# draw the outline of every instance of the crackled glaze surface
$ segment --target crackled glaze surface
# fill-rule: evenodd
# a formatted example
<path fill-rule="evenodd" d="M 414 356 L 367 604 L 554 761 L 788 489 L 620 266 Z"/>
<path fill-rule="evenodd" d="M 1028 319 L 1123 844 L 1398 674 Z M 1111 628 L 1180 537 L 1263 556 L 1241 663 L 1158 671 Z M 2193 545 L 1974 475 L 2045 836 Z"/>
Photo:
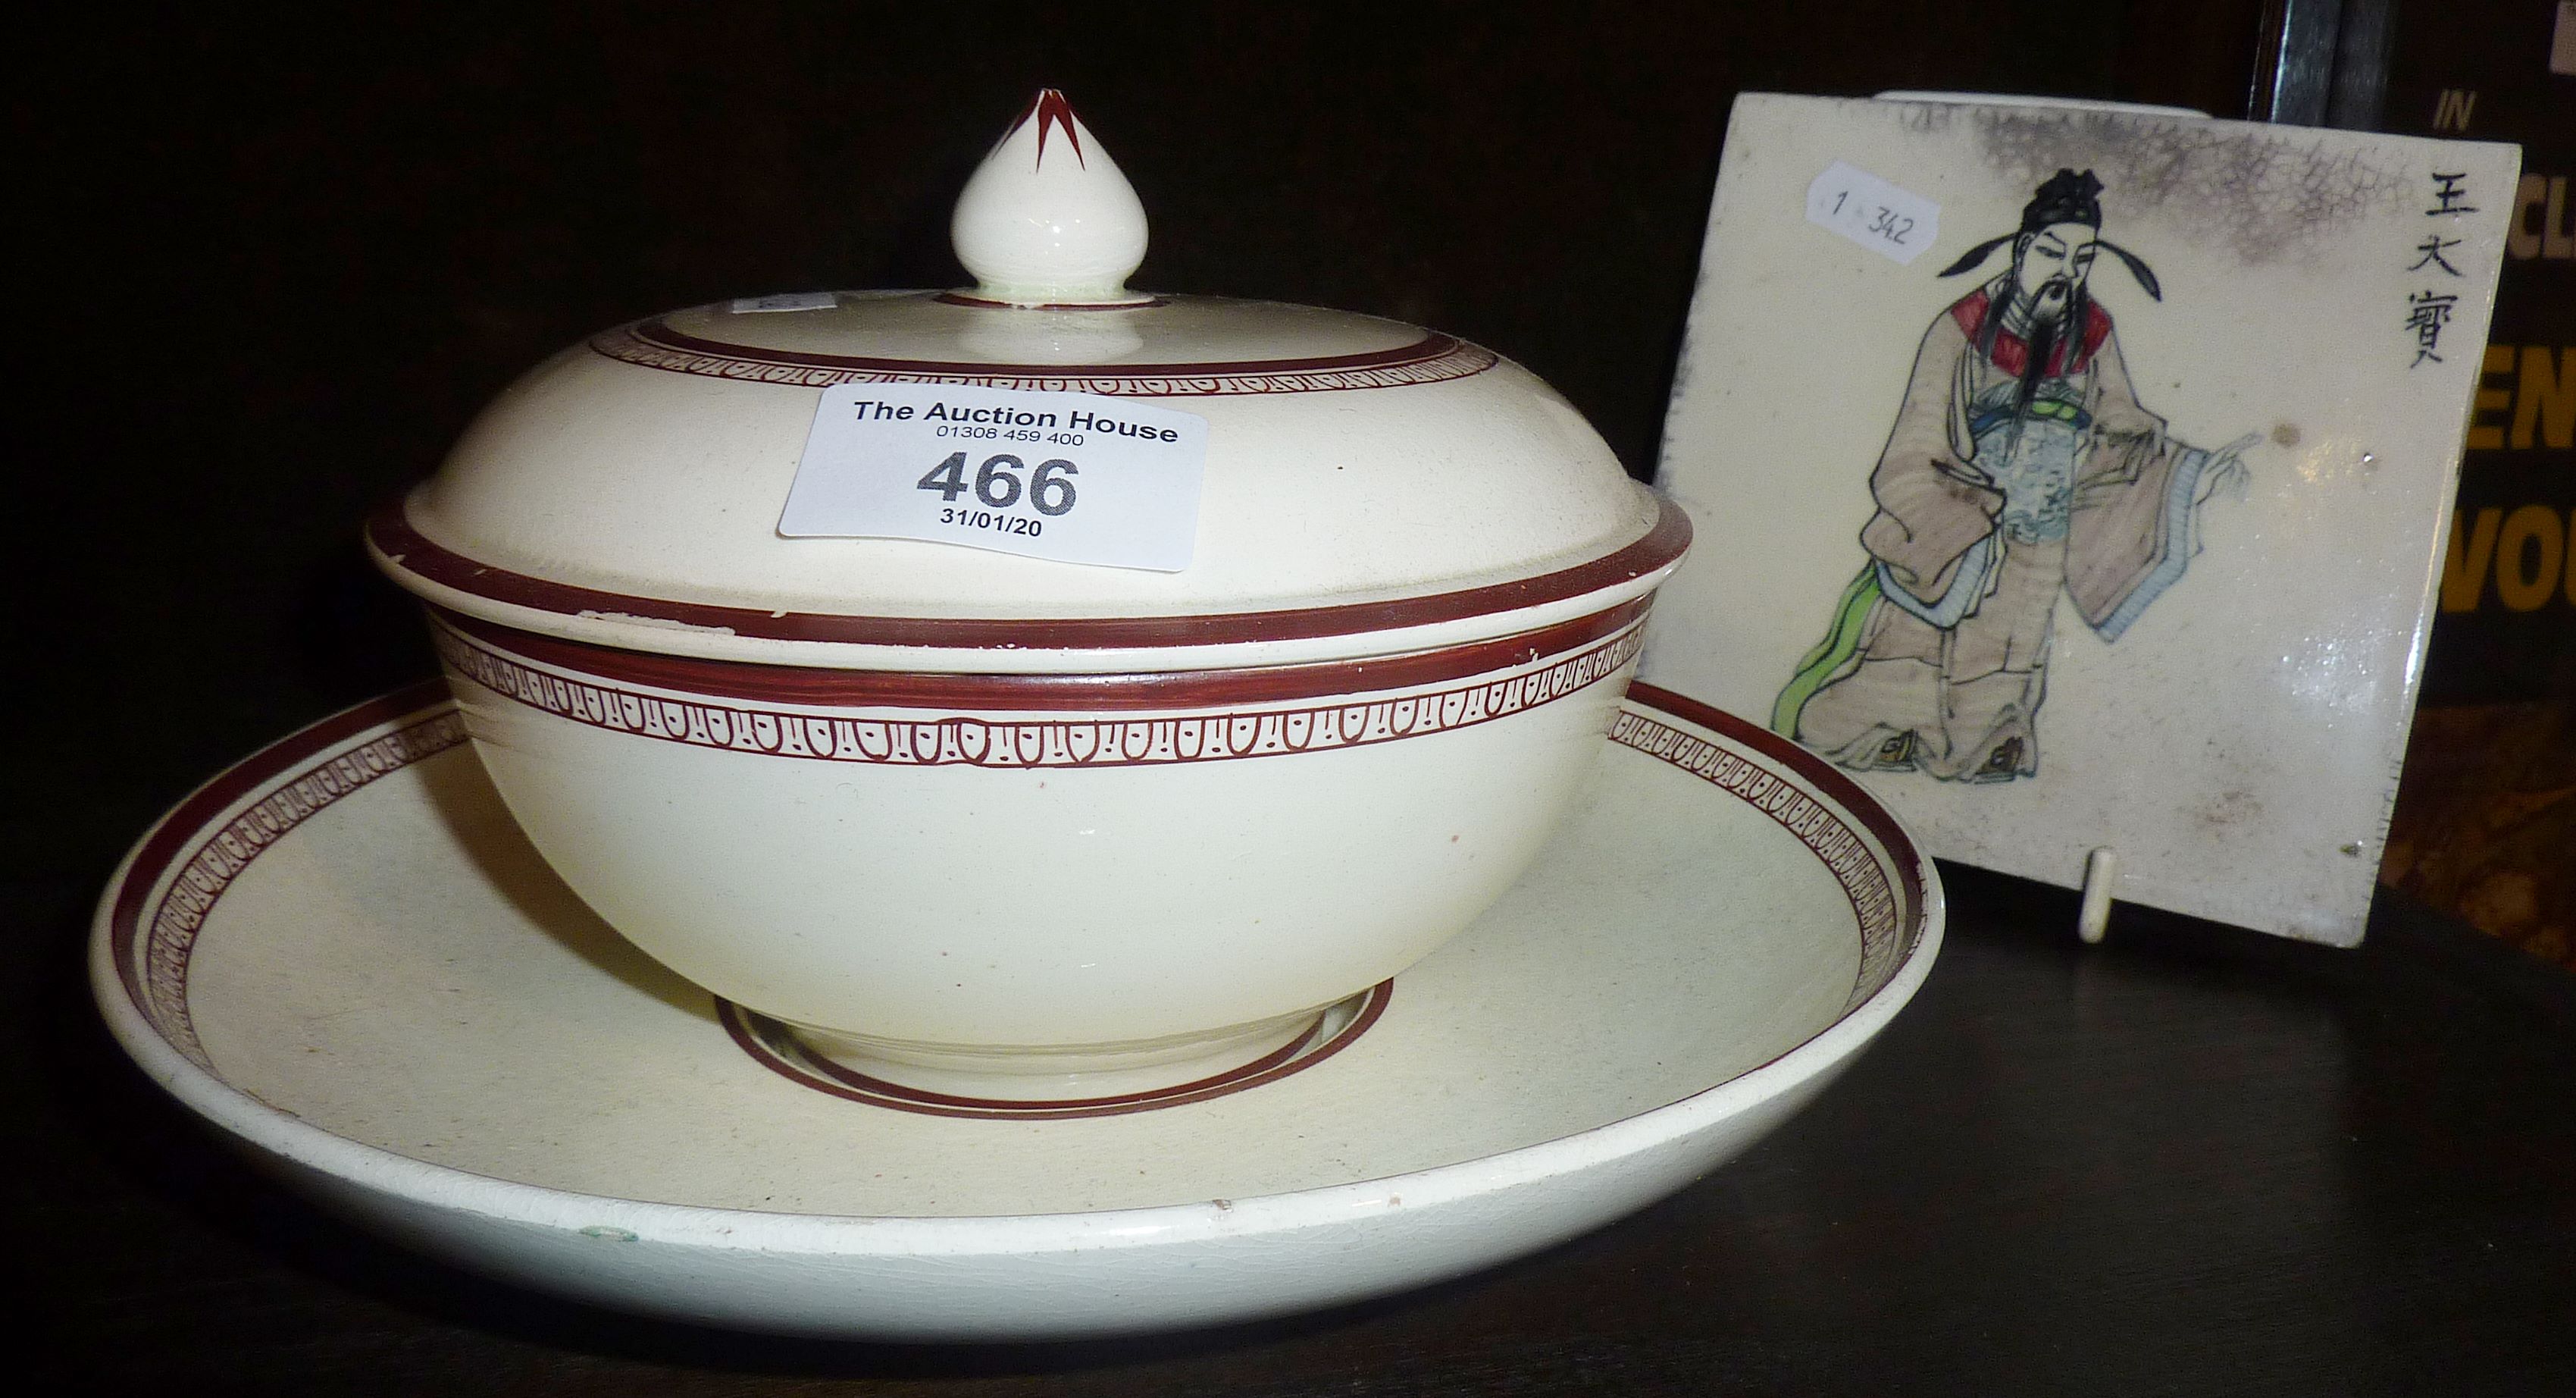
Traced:
<path fill-rule="evenodd" d="M 1982 100 L 1853 100 L 1747 93 L 1733 111 L 1658 478 L 1705 528 L 1701 546 L 1664 591 L 1642 673 L 1769 724 L 1847 769 L 1917 828 L 1936 855 L 2064 885 L 2080 881 L 2096 848 L 2117 854 L 2116 897 L 2344 946 L 2362 936 L 2426 646 L 2461 447 L 2516 182 L 2514 147 L 2212 120 L 2170 111 Z M 1847 169 L 1895 189 L 1856 230 L 1828 217 Z"/>

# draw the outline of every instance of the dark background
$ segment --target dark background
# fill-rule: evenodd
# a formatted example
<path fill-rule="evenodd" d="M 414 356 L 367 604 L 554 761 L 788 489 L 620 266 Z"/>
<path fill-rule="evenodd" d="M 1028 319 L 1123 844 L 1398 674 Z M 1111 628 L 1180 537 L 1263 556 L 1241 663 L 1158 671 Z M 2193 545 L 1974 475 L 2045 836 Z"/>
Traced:
<path fill-rule="evenodd" d="M 364 564 L 355 528 L 367 510 L 431 471 L 477 407 L 537 359 L 609 323 L 730 295 L 827 287 L 954 285 L 946 211 L 972 164 L 1037 86 L 1063 87 L 1139 188 L 1155 230 L 1138 286 L 1325 304 L 1421 322 L 1492 345 L 1561 387 L 1640 476 L 1651 470 L 1729 103 L 1741 89 L 1851 94 L 1922 87 L 2128 99 L 2244 115 L 2259 28 L 2258 3 L 1867 3 L 1750 6 L 759 6 L 346 11 L 289 22 L 92 7 L 19 55 L 9 92 L 20 197 L 6 557 L 16 609 L 0 983 L 0 1122 L 16 1268 L 37 1290 L 37 1372 L 230 1388 L 469 1391 L 502 1385 L 735 1392 L 762 1376 L 988 1377 L 997 1390 L 1545 1391 L 1730 1386 L 1993 1391 L 1994 1363 L 2041 1390 L 2155 1388 L 2190 1370 L 2282 1388 L 2441 1380 L 2454 1343 L 2485 1352 L 2491 1377 L 2565 1371 L 2570 1059 L 2563 1031 L 2375 943 L 2358 958 L 2187 931 L 2087 961 L 2066 945 L 2072 899 L 1970 875 L 1952 947 L 1922 1004 L 1831 1103 L 1726 1176 L 1620 1229 L 1489 1279 L 1279 1329 L 1122 1347 L 958 1355 L 770 1344 L 632 1323 L 475 1284 L 334 1225 L 245 1173 L 123 1066 L 87 1006 L 79 959 L 89 903 L 131 838 L 198 779 L 301 723 L 432 670 L 412 608 Z M 1930 1212 L 1871 1190 L 1901 1163 L 1938 1182 Z M 2433 1209 L 2424 1191 L 2463 1178 L 2473 1198 Z M 2079 1249 L 2059 1220 L 2107 1219 Z M 2523 1097 L 2456 1098 L 2491 1077 Z"/>
<path fill-rule="evenodd" d="M 613 322 L 727 296 L 820 287 L 956 285 L 945 221 L 964 176 L 1038 86 L 1062 87 L 1140 189 L 1154 232 L 1138 286 L 1328 305 L 1411 320 L 1472 338 L 1530 365 L 1591 417 L 1634 472 L 1650 473 L 1729 103 L 1742 88 L 1861 94 L 1894 86 L 2070 93 L 2242 111 L 2257 19 L 2251 2 L 2177 4 L 1886 4 L 1757 7 L 1432 5 L 1083 7 L 1074 5 L 558 7 L 478 13 L 357 6 L 322 26 L 93 10 L 92 27 L 23 66 L 13 94 L 38 196 L 20 207 L 38 250 L 22 262 L 18 501 L 8 518 L 34 619 L 37 784 L 80 799 L 13 806 L 3 846 L 38 867 L 105 874 L 115 851 L 188 784 L 304 720 L 431 671 L 425 637 L 359 552 L 355 525 L 371 507 L 431 472 L 478 406 L 543 356 Z"/>
<path fill-rule="evenodd" d="M 2509 414 L 2492 408 L 2477 417 L 2501 441 L 2481 446 L 2474 431 L 2464 456 L 2452 538 L 2419 708 L 2380 877 L 2383 882 L 2527 952 L 2576 972 L 2576 589 L 2567 585 L 2569 558 L 2536 539 L 2470 569 L 2481 521 L 2492 542 L 2503 519 L 2540 509 L 2576 521 L 2576 446 L 2538 431 L 2516 448 L 2506 430 Z M 2384 129 L 2412 134 L 2516 139 L 2523 144 L 2525 179 L 2566 183 L 2576 174 L 2576 77 L 2543 71 L 2554 6 L 2535 3 L 2492 6 L 2474 22 L 2418 4 L 2403 11 L 2385 86 Z M 2502 267 L 2489 343 L 2515 361 L 2534 350 L 2576 368 L 2576 259 L 2508 255 Z M 2501 580 L 2549 576 L 2552 593 L 2524 611 L 2507 604 Z M 2484 374 L 2480 388 L 2509 399 L 2537 389 L 2516 371 Z M 2538 233 L 2547 213 L 2525 209 L 2520 231 Z M 2576 211 L 2561 207 L 2560 228 L 2576 227 Z M 2456 118 L 2464 106 L 2474 114 L 2463 133 Z M 2439 121 L 2449 97 L 2454 120 Z"/>
<path fill-rule="evenodd" d="M 2576 76 L 2548 74 L 2541 60 L 2550 41 L 2554 6 L 2542 3 L 2476 6 L 2474 23 L 2420 4 L 2399 13 L 2402 40 L 2390 54 L 2381 130 L 2413 135 L 2516 141 L 2523 146 L 2523 172 L 2566 180 L 2576 173 Z M 2438 614 L 2421 702 L 2434 707 L 2544 701 L 2553 705 L 2554 748 L 2576 743 L 2576 594 L 2559 574 L 2553 597 L 2531 611 L 2513 611 L 2500 599 L 2491 562 L 2474 606 L 2455 611 L 2449 596 Z M 2464 457 L 2456 507 L 2472 525 L 2480 512 L 2543 505 L 2567 518 L 2576 505 L 2576 450 L 2536 440 L 2519 449 L 2469 448 Z M 2576 260 L 2507 257 L 2501 267 L 2490 345 L 2562 347 L 2576 343 Z M 2474 94 L 2473 118 L 2465 131 L 2435 122 L 2445 94 Z M 2480 386 L 2491 391 L 2515 388 L 2515 373 L 2486 374 Z M 2552 786 L 2576 784 L 2576 754 L 2569 754 Z M 2481 423 L 2502 428 L 2510 415 L 2494 409 L 2478 416 Z M 2517 575 L 2539 559 L 2505 562 Z M 2525 231 L 2536 231 L 2544 217 L 2526 216 Z M 2576 970 L 2576 946 L 2559 953 Z M 2576 889 L 2562 912 L 2576 912 Z"/>

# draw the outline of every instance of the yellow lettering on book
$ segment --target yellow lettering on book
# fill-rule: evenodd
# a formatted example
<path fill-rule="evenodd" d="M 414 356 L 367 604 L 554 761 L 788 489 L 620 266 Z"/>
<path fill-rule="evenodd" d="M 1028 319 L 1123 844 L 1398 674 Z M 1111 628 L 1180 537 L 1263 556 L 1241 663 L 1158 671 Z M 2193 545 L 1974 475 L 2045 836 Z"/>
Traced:
<path fill-rule="evenodd" d="M 2537 427 L 2539 438 L 2551 449 L 2566 449 L 2576 444 L 2576 346 L 2560 347 L 2554 355 L 2550 346 L 2524 346 L 2521 351 L 2510 444 L 2512 450 L 2532 448 Z"/>
<path fill-rule="evenodd" d="M 2478 95 L 2475 89 L 2443 89 L 2438 97 L 2432 124 L 2435 129 L 2464 133 L 2468 130 Z"/>
<path fill-rule="evenodd" d="M 2571 211 L 2567 176 L 2526 172 L 2519 180 L 2507 235 L 2507 252 L 2517 260 L 2547 259 L 2558 260 L 2576 259 L 2576 211 Z"/>
<path fill-rule="evenodd" d="M 2576 346 L 2490 344 L 2484 351 L 2465 436 L 2465 447 L 2471 451 L 2530 450 L 2541 446 L 2562 451 L 2576 445 Z"/>
<path fill-rule="evenodd" d="M 2465 525 L 2459 513 L 2455 511 L 2444 563 L 2441 590 L 2441 609 L 2446 612 L 2474 612 L 2481 601 L 2486 573 L 2495 550 L 2503 512 L 2495 507 L 2478 511 L 2473 524 Z"/>
<path fill-rule="evenodd" d="M 2533 503 L 2516 509 L 2504 519 L 2496 546 L 2496 580 L 2499 599 L 2507 609 L 2518 612 L 2532 612 L 2548 602 L 2558 583 L 2565 543 L 2557 510 Z"/>

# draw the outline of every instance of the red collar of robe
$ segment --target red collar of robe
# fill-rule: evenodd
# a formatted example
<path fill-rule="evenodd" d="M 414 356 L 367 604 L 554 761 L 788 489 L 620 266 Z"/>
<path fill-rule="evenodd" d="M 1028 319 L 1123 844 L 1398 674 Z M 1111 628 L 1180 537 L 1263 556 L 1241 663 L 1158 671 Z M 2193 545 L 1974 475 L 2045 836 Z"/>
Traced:
<path fill-rule="evenodd" d="M 2087 301 L 2084 335 L 2070 362 L 2066 343 L 2054 347 L 2046 373 L 2053 378 L 2080 372 L 2088 364 L 2112 331 L 2111 317 L 2096 303 Z M 1968 337 L 1972 345 L 1979 343 L 1987 320 L 1992 311 L 1990 293 L 1982 287 L 1952 305 L 1949 312 Z M 2028 356 L 2027 342 L 2007 329 L 1997 328 L 1990 354 L 1991 361 L 2004 372 L 2018 377 L 2024 370 Z"/>

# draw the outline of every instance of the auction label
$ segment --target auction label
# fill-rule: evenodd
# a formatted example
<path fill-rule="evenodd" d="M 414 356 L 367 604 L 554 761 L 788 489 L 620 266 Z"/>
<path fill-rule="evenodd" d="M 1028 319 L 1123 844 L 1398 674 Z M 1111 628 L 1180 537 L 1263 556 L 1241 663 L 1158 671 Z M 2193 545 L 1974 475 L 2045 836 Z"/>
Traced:
<path fill-rule="evenodd" d="M 1807 220 L 1902 265 L 1909 265 L 1937 239 L 1940 211 L 1939 204 L 1837 160 L 1811 182 L 1806 201 Z"/>
<path fill-rule="evenodd" d="M 817 410 L 777 531 L 788 537 L 892 537 L 955 544 L 1057 561 L 1174 572 L 1192 560 L 1206 453 L 1206 422 L 1197 415 L 1105 396 L 940 384 L 862 383 L 827 387 Z"/>

